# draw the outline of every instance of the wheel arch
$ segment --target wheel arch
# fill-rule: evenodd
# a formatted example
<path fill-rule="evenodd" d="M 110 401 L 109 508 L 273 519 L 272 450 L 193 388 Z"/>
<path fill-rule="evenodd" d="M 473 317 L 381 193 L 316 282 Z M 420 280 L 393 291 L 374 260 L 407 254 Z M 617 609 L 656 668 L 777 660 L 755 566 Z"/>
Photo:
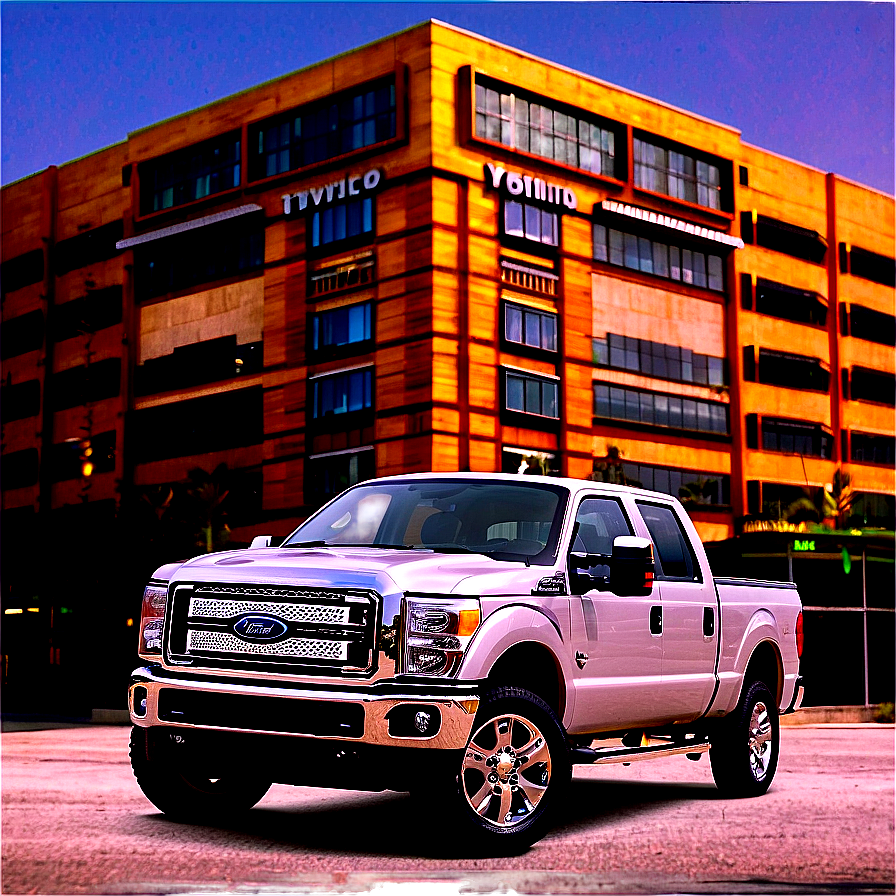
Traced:
<path fill-rule="evenodd" d="M 566 708 L 566 690 L 562 668 L 554 653 L 545 645 L 539 642 L 525 641 L 513 645 L 498 656 L 489 671 L 486 679 L 489 687 L 512 686 L 531 691 L 547 703 L 553 710 L 559 719 L 563 718 Z"/>
<path fill-rule="evenodd" d="M 784 679 L 783 662 L 778 645 L 773 641 L 766 639 L 761 641 L 754 647 L 747 664 L 743 678 L 742 693 L 755 681 L 763 681 L 775 697 L 776 703 L 779 707 L 783 695 Z"/>

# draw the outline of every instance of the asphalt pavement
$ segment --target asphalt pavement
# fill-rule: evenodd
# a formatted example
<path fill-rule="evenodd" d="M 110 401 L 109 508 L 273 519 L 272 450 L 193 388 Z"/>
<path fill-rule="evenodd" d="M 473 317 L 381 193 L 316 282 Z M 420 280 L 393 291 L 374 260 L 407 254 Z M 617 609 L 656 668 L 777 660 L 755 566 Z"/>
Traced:
<path fill-rule="evenodd" d="M 444 896 L 461 893 L 651 894 L 674 893 L 894 893 L 894 730 L 892 725 L 836 725 L 782 728 L 782 761 L 769 794 L 750 800 L 719 799 L 706 757 L 694 763 L 681 756 L 623 766 L 577 767 L 565 812 L 552 832 L 523 855 L 495 859 L 464 855 L 455 844 L 434 834 L 440 808 L 396 793 L 362 793 L 275 785 L 259 805 L 235 823 L 192 827 L 167 820 L 143 796 L 132 777 L 127 758 L 128 728 L 106 726 L 10 731 L 2 733 L 2 893 L 10 894 L 360 893 Z"/>

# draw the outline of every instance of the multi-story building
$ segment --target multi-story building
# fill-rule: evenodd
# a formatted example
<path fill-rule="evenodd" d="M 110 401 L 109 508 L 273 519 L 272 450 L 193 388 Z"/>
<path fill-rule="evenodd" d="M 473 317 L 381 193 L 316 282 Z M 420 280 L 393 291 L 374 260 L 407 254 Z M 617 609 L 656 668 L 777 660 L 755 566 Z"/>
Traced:
<path fill-rule="evenodd" d="M 434 21 L 362 48 L 130 135 L 123 143 L 8 185 L 2 192 L 2 471 L 7 610 L 61 608 L 59 594 L 29 595 L 20 547 L 38 530 L 65 541 L 117 517 L 127 496 L 142 492 L 162 516 L 167 486 L 227 463 L 232 538 L 244 542 L 260 530 L 286 532 L 329 496 L 361 478 L 420 470 L 548 471 L 629 481 L 682 496 L 704 540 L 727 540 L 752 519 L 776 518 L 827 488 L 836 502 L 848 475 L 852 507 L 840 506 L 839 525 L 894 528 L 894 198 L 742 142 L 737 130 Z"/>

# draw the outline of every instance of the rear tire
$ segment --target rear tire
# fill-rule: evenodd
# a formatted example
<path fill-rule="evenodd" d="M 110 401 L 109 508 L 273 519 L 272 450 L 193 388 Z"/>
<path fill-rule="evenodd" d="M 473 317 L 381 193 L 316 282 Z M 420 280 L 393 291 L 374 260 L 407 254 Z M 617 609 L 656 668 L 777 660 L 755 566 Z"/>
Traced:
<path fill-rule="evenodd" d="M 566 795 L 571 779 L 571 762 L 564 729 L 550 706 L 534 694 L 521 688 L 501 687 L 486 694 L 481 701 L 471 736 L 452 786 L 452 800 L 459 832 L 475 848 L 493 854 L 521 852 L 548 832 L 554 814 Z"/>
<path fill-rule="evenodd" d="M 726 797 L 750 797 L 762 795 L 768 790 L 776 771 L 779 756 L 780 734 L 777 704 L 765 682 L 757 681 L 746 687 L 738 707 L 723 721 L 711 739 L 710 759 L 713 777 L 719 790 Z"/>
<path fill-rule="evenodd" d="M 150 729 L 135 727 L 131 730 L 130 755 L 131 765 L 138 784 L 146 797 L 163 813 L 176 820 L 192 822 L 215 821 L 232 817 L 251 808 L 265 795 L 271 786 L 271 782 L 230 770 L 219 778 L 206 775 L 198 764 L 179 761 L 159 744 L 150 748 Z"/>

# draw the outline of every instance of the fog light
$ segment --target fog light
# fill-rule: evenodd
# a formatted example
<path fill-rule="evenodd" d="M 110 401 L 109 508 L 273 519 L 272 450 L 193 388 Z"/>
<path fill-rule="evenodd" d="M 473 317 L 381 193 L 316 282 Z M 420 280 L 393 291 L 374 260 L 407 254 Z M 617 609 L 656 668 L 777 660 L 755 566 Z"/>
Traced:
<path fill-rule="evenodd" d="M 134 687 L 133 694 L 133 711 L 135 716 L 143 718 L 147 715 L 147 701 L 148 693 L 146 687 Z"/>
<path fill-rule="evenodd" d="M 422 711 L 418 711 L 414 718 L 414 725 L 421 734 L 425 734 L 428 730 L 431 723 L 431 717 L 430 713 Z"/>

